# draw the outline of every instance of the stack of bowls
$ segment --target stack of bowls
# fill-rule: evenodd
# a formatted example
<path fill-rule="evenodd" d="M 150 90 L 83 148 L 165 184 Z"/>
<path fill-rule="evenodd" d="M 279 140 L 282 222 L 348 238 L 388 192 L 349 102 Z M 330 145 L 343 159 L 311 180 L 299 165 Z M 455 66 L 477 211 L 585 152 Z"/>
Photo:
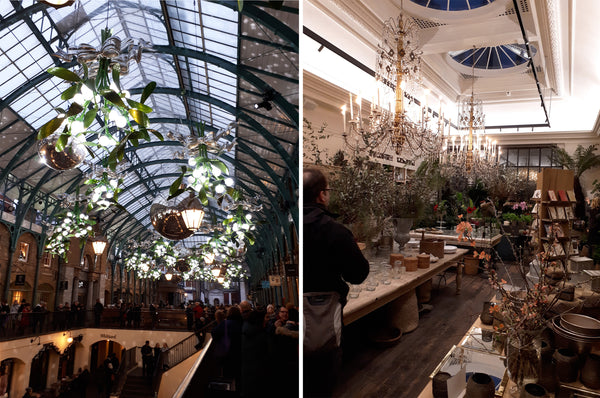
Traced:
<path fill-rule="evenodd" d="M 593 350 L 600 349 L 600 321 L 585 315 L 568 313 L 553 317 L 551 326 L 557 338 L 557 346 L 564 346 L 572 349 L 582 356 Z"/>

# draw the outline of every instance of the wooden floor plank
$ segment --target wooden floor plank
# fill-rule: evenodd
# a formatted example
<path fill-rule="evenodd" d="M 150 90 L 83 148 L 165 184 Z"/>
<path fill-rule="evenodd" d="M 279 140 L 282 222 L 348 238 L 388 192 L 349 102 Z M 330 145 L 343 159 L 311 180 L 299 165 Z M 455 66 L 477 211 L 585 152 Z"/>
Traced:
<path fill-rule="evenodd" d="M 484 301 L 489 300 L 493 293 L 488 281 L 480 275 L 473 276 L 463 275 L 461 295 L 455 295 L 455 273 L 446 273 L 446 284 L 442 281 L 439 291 L 437 287 L 437 278 L 434 279 L 434 287 L 430 304 L 434 306 L 432 311 L 422 313 L 419 320 L 419 327 L 414 331 L 404 335 L 395 346 L 381 348 L 369 343 L 367 338 L 368 330 L 384 323 L 384 311 L 379 310 L 348 326 L 344 333 L 344 361 L 339 382 L 334 392 L 334 397 L 404 397 L 408 398 L 417 397 L 429 380 L 429 376 L 450 348 L 459 341 L 479 315 Z"/>

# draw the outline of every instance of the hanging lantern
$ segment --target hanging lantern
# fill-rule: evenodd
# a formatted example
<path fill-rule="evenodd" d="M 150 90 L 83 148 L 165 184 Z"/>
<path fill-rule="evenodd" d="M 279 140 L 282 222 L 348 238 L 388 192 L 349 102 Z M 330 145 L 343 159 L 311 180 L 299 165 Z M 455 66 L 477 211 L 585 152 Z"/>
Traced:
<path fill-rule="evenodd" d="M 198 198 L 197 199 L 192 192 L 189 197 L 183 200 L 180 204 L 181 211 L 181 215 L 186 226 L 189 230 L 194 231 L 199 229 L 203 219 L 205 213 L 200 202 Z"/>
<path fill-rule="evenodd" d="M 220 267 L 218 266 L 214 266 L 211 270 L 211 272 L 214 277 L 218 277 L 220 275 L 221 271 Z"/>

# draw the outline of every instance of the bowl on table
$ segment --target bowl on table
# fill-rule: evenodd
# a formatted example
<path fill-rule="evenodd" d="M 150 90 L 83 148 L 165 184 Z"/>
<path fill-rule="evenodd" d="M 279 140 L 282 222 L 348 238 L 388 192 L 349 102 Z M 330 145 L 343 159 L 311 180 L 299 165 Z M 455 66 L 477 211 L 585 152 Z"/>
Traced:
<path fill-rule="evenodd" d="M 560 323 L 561 327 L 572 333 L 589 337 L 600 337 L 600 321 L 588 316 L 579 314 L 569 313 L 560 315 Z"/>

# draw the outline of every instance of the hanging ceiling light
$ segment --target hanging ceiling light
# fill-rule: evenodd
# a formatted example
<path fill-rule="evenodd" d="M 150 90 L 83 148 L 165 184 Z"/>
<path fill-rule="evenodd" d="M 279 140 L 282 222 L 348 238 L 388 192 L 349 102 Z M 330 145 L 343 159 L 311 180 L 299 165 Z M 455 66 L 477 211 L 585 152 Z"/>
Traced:
<path fill-rule="evenodd" d="M 180 204 L 182 209 L 181 214 L 186 227 L 191 231 L 195 231 L 199 229 L 203 219 L 205 213 L 202 207 L 201 203 L 199 199 L 195 197 L 193 193 L 190 193 L 190 197 L 183 200 Z"/>
<path fill-rule="evenodd" d="M 456 168 L 460 173 L 466 173 L 467 177 L 474 175 L 481 175 L 497 169 L 501 148 L 485 134 L 485 117 L 481 100 L 476 99 L 474 92 L 475 73 L 472 66 L 472 81 L 471 94 L 460 101 L 459 106 L 458 127 L 459 133 L 445 137 L 448 141 L 442 144 L 441 161 L 448 166 Z M 475 48 L 471 53 L 472 58 L 476 55 Z M 475 59 L 472 64 L 475 65 Z"/>
<path fill-rule="evenodd" d="M 92 242 L 92 244 L 93 250 L 96 256 L 102 255 L 107 244 L 106 240 L 102 238 L 95 238 Z"/>
<path fill-rule="evenodd" d="M 401 13 L 396 19 L 391 18 L 383 24 L 382 42 L 378 45 L 376 65 L 375 83 L 376 91 L 372 97 L 370 114 L 367 121 L 362 118 L 362 99 L 360 95 L 355 97 L 350 93 L 350 103 L 342 107 L 343 125 L 344 131 L 343 135 L 346 146 L 357 152 L 366 152 L 385 153 L 392 149 L 397 155 L 405 151 L 416 156 L 427 155 L 438 152 L 444 123 L 441 111 L 436 114 L 427 106 L 427 90 L 422 89 L 420 80 L 421 58 L 422 52 L 419 48 L 417 35 L 418 27 L 412 18 L 406 17 Z M 419 90 L 423 90 L 422 101 L 416 100 L 415 93 Z M 431 123 L 434 117 L 438 117 L 437 130 L 436 123 Z M 347 122 L 347 111 L 350 117 Z"/>

